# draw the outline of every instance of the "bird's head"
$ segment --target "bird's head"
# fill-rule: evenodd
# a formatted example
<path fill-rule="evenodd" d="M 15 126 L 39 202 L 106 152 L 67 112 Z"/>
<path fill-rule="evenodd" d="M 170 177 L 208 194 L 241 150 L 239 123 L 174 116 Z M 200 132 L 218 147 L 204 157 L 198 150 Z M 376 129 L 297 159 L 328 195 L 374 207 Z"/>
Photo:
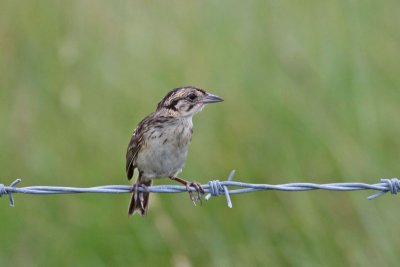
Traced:
<path fill-rule="evenodd" d="M 207 92 L 205 90 L 189 86 L 184 87 L 176 88 L 169 92 L 159 103 L 157 107 L 157 111 L 161 110 L 166 109 L 180 117 L 190 117 L 194 115 L 202 110 L 206 104 L 211 103 L 215 103 L 223 101 L 223 99 L 217 96 Z"/>

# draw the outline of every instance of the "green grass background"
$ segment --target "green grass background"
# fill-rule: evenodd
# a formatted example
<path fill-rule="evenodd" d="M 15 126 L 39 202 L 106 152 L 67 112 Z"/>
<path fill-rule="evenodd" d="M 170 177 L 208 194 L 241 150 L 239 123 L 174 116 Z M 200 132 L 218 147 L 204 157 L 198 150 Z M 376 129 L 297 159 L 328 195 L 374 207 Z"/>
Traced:
<path fill-rule="evenodd" d="M 328 182 L 378 182 L 380 178 L 400 176 L 399 152 L 400 148 L 400 5 L 396 0 L 374 1 L 261 1 L 90 1 L 20 1 L 2 0 L 0 8 L 0 183 L 8 184 L 16 178 L 22 178 L 22 185 L 91 186 L 113 184 L 128 184 L 124 171 L 125 151 L 133 129 L 141 118 L 154 110 L 157 102 L 172 88 L 184 85 L 196 85 L 223 97 L 225 102 L 208 107 L 194 119 L 194 137 L 182 177 L 206 182 L 212 179 L 224 179 L 233 168 L 237 170 L 236 180 L 255 183 Z M 63 195 L 47 196 L 15 195 L 16 207 L 11 209 L 5 196 L 0 201 L 0 266 L 344 266 L 393 266 L 398 265 L 400 240 L 397 233 L 399 222 L 399 199 L 386 195 L 373 201 L 366 201 L 369 192 L 333 192 L 319 191 L 294 193 L 272 191 L 232 196 L 233 209 L 228 209 L 223 196 L 194 207 L 186 194 L 152 195 L 148 218 L 127 217 L 128 195 Z"/>

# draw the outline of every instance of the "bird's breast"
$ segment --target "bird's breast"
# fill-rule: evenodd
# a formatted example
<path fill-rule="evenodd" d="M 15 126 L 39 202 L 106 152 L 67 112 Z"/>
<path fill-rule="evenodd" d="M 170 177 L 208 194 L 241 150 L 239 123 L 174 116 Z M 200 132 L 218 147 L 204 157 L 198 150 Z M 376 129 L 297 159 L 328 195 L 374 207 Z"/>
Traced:
<path fill-rule="evenodd" d="M 175 176 L 182 168 L 186 159 L 188 149 L 192 136 L 192 124 L 180 123 L 175 125 L 170 125 L 150 131 L 145 143 L 138 156 L 137 165 L 139 169 L 144 172 L 144 176 L 153 178 L 169 176 Z"/>

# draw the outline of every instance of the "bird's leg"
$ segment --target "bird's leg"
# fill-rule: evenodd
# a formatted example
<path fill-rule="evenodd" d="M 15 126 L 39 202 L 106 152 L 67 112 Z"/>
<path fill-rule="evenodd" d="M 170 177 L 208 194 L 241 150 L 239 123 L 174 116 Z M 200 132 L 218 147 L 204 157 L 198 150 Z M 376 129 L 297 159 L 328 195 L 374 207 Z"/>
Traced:
<path fill-rule="evenodd" d="M 204 190 L 200 183 L 193 181 L 190 182 L 185 180 L 178 177 L 171 176 L 170 179 L 174 180 L 186 186 L 187 190 L 189 193 L 190 198 L 195 206 L 196 206 L 196 201 L 200 201 L 201 204 L 201 197 L 203 193 L 204 195 Z M 192 190 L 191 192 L 190 187 L 194 187 L 197 192 L 198 193 L 196 197 L 194 196 Z"/>

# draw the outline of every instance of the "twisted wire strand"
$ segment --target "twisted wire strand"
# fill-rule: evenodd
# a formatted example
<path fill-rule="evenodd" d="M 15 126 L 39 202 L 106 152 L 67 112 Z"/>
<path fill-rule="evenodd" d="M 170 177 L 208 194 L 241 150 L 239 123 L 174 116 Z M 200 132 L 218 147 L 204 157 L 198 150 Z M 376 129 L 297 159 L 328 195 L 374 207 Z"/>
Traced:
<path fill-rule="evenodd" d="M 208 193 L 205 198 L 207 201 L 211 197 L 216 197 L 225 194 L 228 207 L 232 208 L 231 194 L 241 194 L 267 190 L 290 191 L 324 190 L 335 191 L 345 191 L 368 190 L 374 190 L 378 192 L 368 197 L 368 199 L 374 199 L 388 192 L 395 195 L 400 191 L 400 180 L 397 178 L 389 178 L 381 179 L 380 183 L 372 184 L 352 182 L 334 183 L 321 184 L 313 183 L 296 183 L 278 184 L 274 185 L 270 184 L 256 184 L 232 181 L 235 171 L 233 170 L 226 181 L 213 180 L 203 185 L 204 193 Z M 87 193 L 100 193 L 111 194 L 130 193 L 132 187 L 128 185 L 110 185 L 85 188 L 75 187 L 47 186 L 39 186 L 15 187 L 21 180 L 17 179 L 8 186 L 0 183 L 0 197 L 7 194 L 9 197 L 10 205 L 14 207 L 14 201 L 13 194 L 17 193 L 30 194 L 64 194 Z M 139 188 L 139 191 L 146 191 L 152 193 L 176 193 L 187 192 L 186 186 L 174 185 L 157 185 L 144 188 Z M 238 187 L 235 189 L 227 189 L 230 187 Z M 194 187 L 189 189 L 194 192 Z"/>

